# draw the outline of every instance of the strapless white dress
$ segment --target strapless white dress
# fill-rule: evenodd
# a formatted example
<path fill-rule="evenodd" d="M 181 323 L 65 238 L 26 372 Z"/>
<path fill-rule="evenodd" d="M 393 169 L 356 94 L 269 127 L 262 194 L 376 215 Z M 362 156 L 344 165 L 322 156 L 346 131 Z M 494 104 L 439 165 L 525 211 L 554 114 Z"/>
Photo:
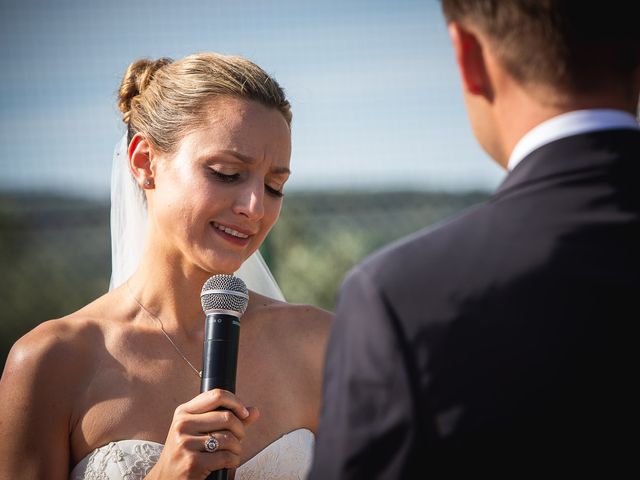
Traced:
<path fill-rule="evenodd" d="M 70 480 L 143 480 L 158 460 L 164 445 L 155 442 L 140 440 L 119 440 L 100 447 L 90 453 L 75 466 L 70 475 Z M 270 444 L 238 468 L 235 475 L 235 480 L 296 480 L 305 478 L 311 465 L 315 435 L 308 429 L 298 429 L 284 435 Z"/>

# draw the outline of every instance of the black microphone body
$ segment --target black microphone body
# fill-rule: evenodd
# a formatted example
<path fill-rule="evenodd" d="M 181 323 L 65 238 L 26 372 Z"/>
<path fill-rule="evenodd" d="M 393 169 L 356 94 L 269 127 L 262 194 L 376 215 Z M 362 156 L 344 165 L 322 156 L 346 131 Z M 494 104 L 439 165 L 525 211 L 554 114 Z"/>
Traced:
<path fill-rule="evenodd" d="M 205 334 L 203 350 L 203 364 L 201 383 L 201 393 L 218 387 L 235 393 L 235 386 L 240 322 L 238 317 L 229 314 L 217 313 L 207 313 L 205 321 Z M 211 473 L 207 476 L 207 480 L 227 480 L 227 469 L 222 469 Z"/>
<path fill-rule="evenodd" d="M 201 382 L 201 393 L 218 387 L 235 393 L 235 386 L 240 325 L 239 318 L 230 314 L 216 313 L 207 313 L 205 321 L 205 334 L 203 350 L 203 366 Z"/>
<path fill-rule="evenodd" d="M 248 291 L 243 281 L 231 275 L 214 275 L 207 280 L 202 289 L 201 298 L 203 309 L 205 313 L 205 331 L 202 362 L 201 392 L 219 388 L 235 393 L 235 387 L 240 326 L 240 317 L 244 312 L 248 303 Z M 227 480 L 227 468 L 212 472 L 207 476 L 207 480 Z"/>

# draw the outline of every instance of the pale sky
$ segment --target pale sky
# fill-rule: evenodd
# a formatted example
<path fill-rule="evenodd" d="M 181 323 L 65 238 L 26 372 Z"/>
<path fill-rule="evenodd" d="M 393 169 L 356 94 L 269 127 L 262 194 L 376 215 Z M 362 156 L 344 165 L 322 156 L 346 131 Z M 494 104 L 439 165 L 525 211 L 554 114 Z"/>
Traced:
<path fill-rule="evenodd" d="M 172 1 L 0 0 L 0 190 L 19 188 L 59 189 L 104 198 L 108 197 L 112 152 L 124 129 L 116 107 L 116 92 L 127 65 L 138 58 L 179 57 L 204 50 L 246 56 L 274 76 L 286 91 L 293 108 L 293 149 L 289 189 L 366 188 L 458 190 L 496 188 L 505 173 L 478 147 L 468 125 L 452 52 L 438 0 L 226 0 Z"/>

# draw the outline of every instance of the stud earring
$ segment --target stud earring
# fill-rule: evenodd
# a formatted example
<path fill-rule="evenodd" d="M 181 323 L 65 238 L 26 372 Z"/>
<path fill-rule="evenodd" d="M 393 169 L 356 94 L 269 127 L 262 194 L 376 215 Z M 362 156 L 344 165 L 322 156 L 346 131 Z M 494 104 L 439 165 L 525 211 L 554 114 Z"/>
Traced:
<path fill-rule="evenodd" d="M 144 186 L 145 188 L 149 188 L 153 186 L 153 183 L 151 179 L 147 178 L 144 181 Z"/>

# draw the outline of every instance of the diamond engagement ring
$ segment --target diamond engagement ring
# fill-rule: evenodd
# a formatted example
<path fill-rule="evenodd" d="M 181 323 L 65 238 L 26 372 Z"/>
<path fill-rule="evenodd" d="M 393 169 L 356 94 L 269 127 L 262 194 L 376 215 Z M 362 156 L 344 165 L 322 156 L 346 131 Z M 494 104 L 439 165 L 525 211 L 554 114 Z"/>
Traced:
<path fill-rule="evenodd" d="M 209 432 L 209 437 L 204 443 L 204 447 L 206 452 L 212 453 L 216 451 L 219 447 L 219 443 L 215 437 L 210 433 Z"/>

